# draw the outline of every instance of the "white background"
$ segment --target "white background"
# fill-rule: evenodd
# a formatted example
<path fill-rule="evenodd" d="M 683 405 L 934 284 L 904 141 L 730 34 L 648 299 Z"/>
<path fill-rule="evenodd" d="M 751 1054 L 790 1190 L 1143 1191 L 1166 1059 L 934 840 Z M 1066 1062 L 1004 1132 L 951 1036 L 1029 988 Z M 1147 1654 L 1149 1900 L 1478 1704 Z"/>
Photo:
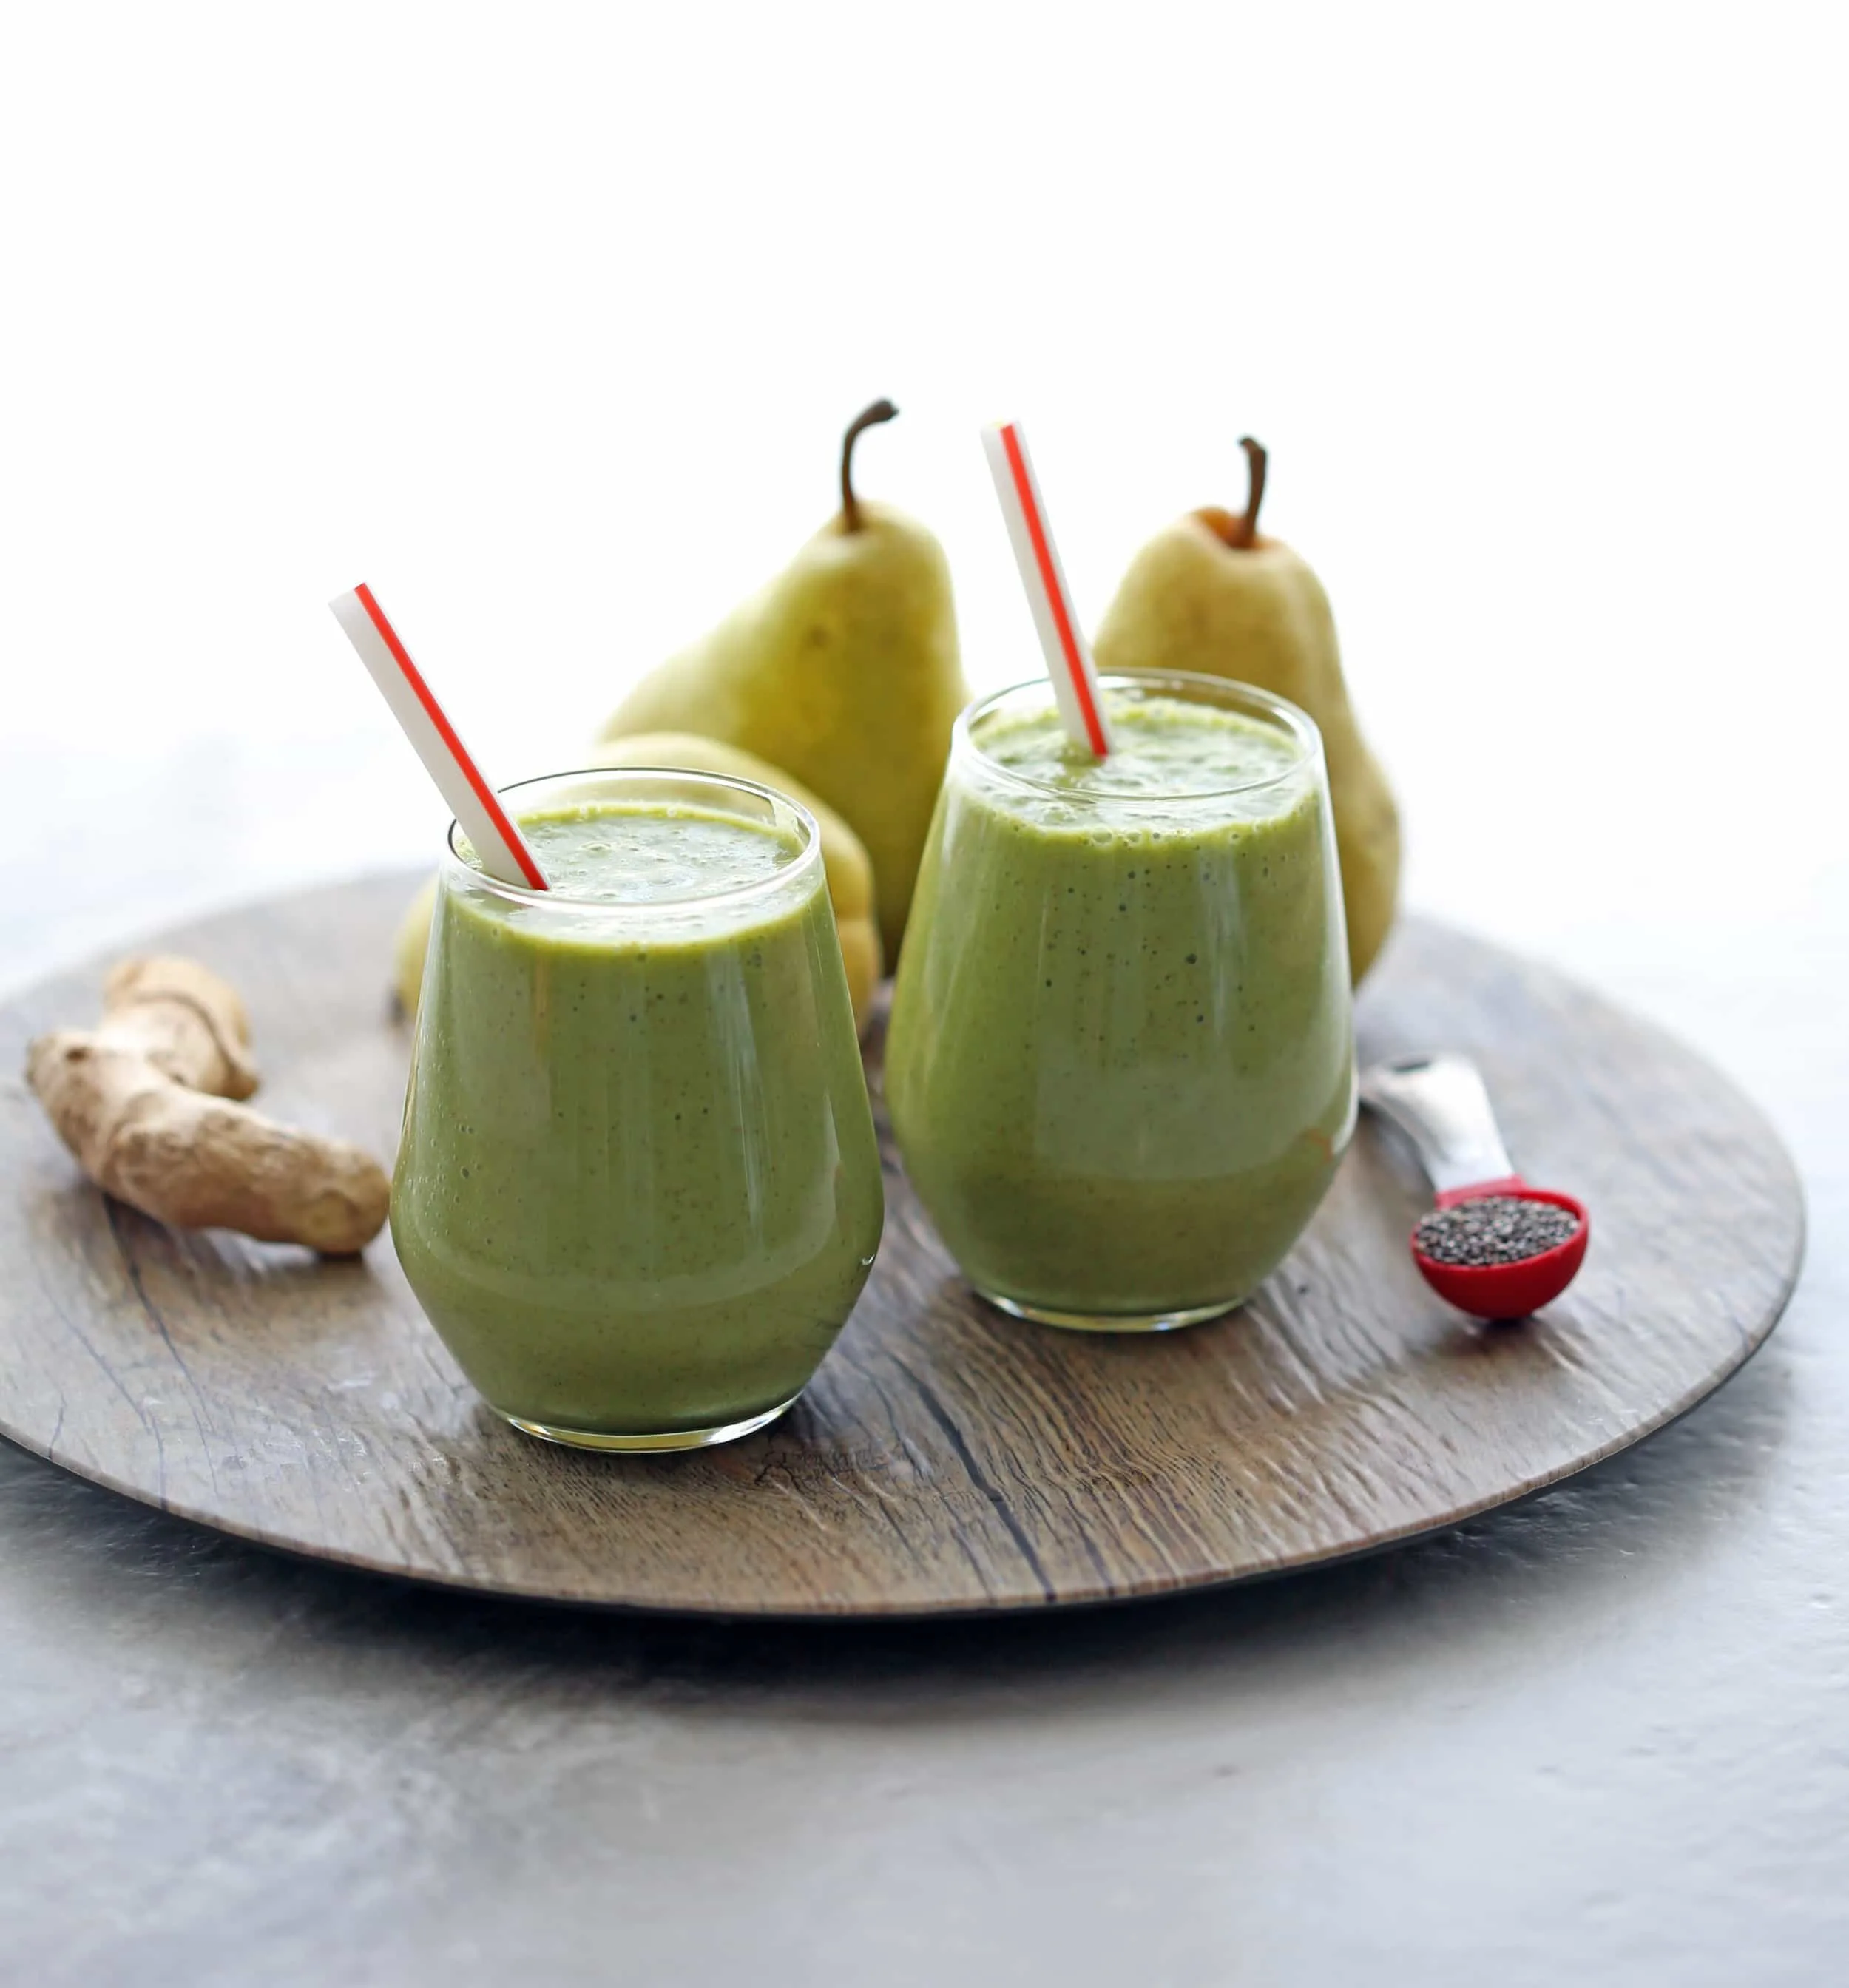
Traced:
<path fill-rule="evenodd" d="M 863 447 L 863 486 L 924 516 L 949 547 L 970 678 L 989 686 L 1037 662 L 975 435 L 989 417 L 1025 420 L 1081 609 L 1094 620 L 1135 545 L 1178 510 L 1242 495 L 1242 431 L 1273 448 L 1269 524 L 1317 565 L 1336 604 L 1357 700 L 1404 798 L 1413 901 L 1568 962 L 1700 1034 L 1760 1026 L 1786 972 L 1849 969 L 1842 577 L 1849 522 L 1841 17 L 1828 7 L 1161 7 L 406 8 L 14 8 L 0 33 L 0 559 L 8 972 L 15 976 L 194 907 L 428 852 L 442 814 L 323 604 L 361 576 L 371 581 L 498 779 L 566 761 L 629 680 L 775 570 L 829 512 L 839 427 L 881 392 L 904 412 Z M 1702 981 L 1726 987 L 1726 1016 L 1684 997 Z"/>

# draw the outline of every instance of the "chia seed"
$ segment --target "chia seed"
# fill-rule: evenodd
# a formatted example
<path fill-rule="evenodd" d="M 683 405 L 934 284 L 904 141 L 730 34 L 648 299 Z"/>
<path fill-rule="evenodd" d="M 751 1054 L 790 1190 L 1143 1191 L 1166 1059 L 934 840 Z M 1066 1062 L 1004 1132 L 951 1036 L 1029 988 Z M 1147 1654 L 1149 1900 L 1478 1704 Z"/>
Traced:
<path fill-rule="evenodd" d="M 1420 1220 L 1415 1232 L 1417 1246 L 1428 1257 L 1445 1264 L 1472 1267 L 1502 1265 L 1530 1259 L 1565 1243 L 1579 1226 L 1572 1211 L 1547 1202 L 1506 1195 L 1482 1195 L 1429 1213 Z"/>

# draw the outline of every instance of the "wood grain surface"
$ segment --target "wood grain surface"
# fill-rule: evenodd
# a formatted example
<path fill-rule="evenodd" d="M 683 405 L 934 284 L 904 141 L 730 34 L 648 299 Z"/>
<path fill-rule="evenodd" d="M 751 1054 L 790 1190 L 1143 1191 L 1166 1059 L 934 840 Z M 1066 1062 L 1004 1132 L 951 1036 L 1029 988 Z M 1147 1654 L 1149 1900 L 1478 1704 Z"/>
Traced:
<path fill-rule="evenodd" d="M 31 1034 L 95 1015 L 103 965 L 43 984 L 0 1009 L 0 1432 L 77 1473 L 188 1517 L 272 1545 L 397 1574 L 504 1593 L 653 1609 L 789 1616 L 927 1614 L 1094 1602 L 1229 1581 L 1354 1554 L 1483 1512 L 1613 1454 L 1687 1410 L 1740 1365 L 1776 1322 L 1802 1254 L 1802 1197 L 1786 1153 L 1758 1111 L 1691 1052 L 1554 974 L 1448 929 L 1409 922 L 1367 986 L 1361 1013 L 1364 1057 L 1451 1046 L 1480 1060 L 1517 1163 L 1530 1178 L 1578 1192 L 1594 1211 L 1593 1249 L 1574 1289 L 1535 1320 L 1486 1329 L 1444 1307 L 1412 1269 L 1405 1232 L 1428 1197 L 1388 1134 L 1367 1121 L 1312 1231 L 1256 1301 L 1223 1321 L 1153 1339 L 1072 1335 L 1009 1320 L 966 1293 L 886 1147 L 887 1228 L 880 1262 L 855 1315 L 803 1400 L 772 1429 L 722 1449 L 657 1460 L 574 1454 L 519 1436 L 480 1404 L 423 1319 L 384 1236 L 360 1261 L 331 1262 L 225 1234 L 171 1232 L 100 1195 L 79 1178 L 17 1076 Z M 391 931 L 415 879 L 392 876 L 274 901 L 159 936 L 229 976 L 252 1009 L 265 1111 L 393 1150 L 408 1041 L 384 996 Z"/>

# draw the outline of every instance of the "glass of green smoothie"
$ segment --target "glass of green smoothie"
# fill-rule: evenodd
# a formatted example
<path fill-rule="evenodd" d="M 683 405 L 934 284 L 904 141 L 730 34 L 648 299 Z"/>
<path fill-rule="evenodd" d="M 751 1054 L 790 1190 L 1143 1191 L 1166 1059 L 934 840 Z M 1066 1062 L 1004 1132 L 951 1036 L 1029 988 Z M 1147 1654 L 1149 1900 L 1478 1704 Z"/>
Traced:
<path fill-rule="evenodd" d="M 1303 712 L 1256 688 L 1206 676 L 1137 671 L 1101 679 L 1115 749 L 1101 759 L 1067 739 L 1044 678 L 979 700 L 960 718 L 899 964 L 887 1046 L 885 1094 L 910 1178 L 950 1250 L 980 1294 L 1010 1314 L 1051 1324 L 1098 1330 L 1156 1330 L 1201 1322 L 1242 1302 L 1278 1265 L 1317 1209 L 1353 1131 L 1356 1111 L 1349 973 L 1328 786 L 1320 734 Z"/>
<path fill-rule="evenodd" d="M 846 1321 L 874 1263 L 884 1212 L 878 1153 L 814 820 L 771 790 L 738 779 L 668 770 L 573 773 L 503 790 L 552 888 L 532 891 L 488 877 L 454 826 L 439 881 L 393 1194 L 391 1230 L 407 1279 L 438 1333 L 488 1404 L 521 1430 L 560 1442 L 599 1449 L 662 1451 L 720 1443 L 764 1426 L 796 1399 Z"/>

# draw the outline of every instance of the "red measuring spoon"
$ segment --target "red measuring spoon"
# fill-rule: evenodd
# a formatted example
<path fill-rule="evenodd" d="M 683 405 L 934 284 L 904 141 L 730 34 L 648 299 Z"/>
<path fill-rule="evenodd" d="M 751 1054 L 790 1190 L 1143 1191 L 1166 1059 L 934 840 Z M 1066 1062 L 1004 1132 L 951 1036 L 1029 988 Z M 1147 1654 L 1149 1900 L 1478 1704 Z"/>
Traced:
<path fill-rule="evenodd" d="M 1568 1194 L 1531 1186 L 1516 1173 L 1503 1144 L 1482 1077 L 1473 1063 L 1460 1055 L 1398 1058 L 1372 1066 L 1360 1078 L 1361 1100 L 1401 1131 L 1415 1148 L 1435 1190 L 1435 1205 L 1441 1209 L 1489 1195 L 1540 1202 L 1566 1209 L 1577 1217 L 1577 1226 L 1563 1242 L 1540 1253 L 1504 1264 L 1470 1266 L 1445 1263 L 1426 1254 L 1414 1236 L 1410 1246 L 1415 1262 L 1430 1286 L 1448 1302 L 1479 1319 L 1496 1320 L 1523 1317 L 1559 1297 L 1578 1273 L 1589 1240 L 1590 1218 L 1584 1203 Z"/>

